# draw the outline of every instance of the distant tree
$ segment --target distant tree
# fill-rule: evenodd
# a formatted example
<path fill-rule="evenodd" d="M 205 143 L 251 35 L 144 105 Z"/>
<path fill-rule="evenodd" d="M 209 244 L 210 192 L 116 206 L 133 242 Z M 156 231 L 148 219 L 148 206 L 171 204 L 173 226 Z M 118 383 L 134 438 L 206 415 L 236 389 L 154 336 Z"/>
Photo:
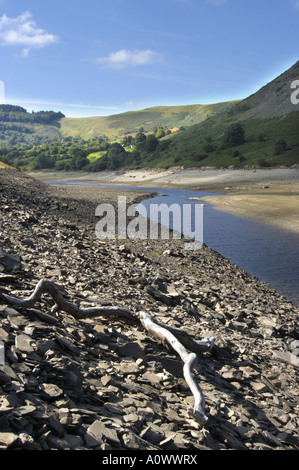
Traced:
<path fill-rule="evenodd" d="M 146 135 L 144 133 L 140 132 L 139 131 L 136 135 L 134 141 L 136 145 L 136 143 L 145 142 L 146 138 Z"/>
<path fill-rule="evenodd" d="M 279 155 L 283 153 L 286 149 L 287 148 L 287 144 L 285 140 L 281 139 L 275 142 L 274 151 L 274 155 Z"/>
<path fill-rule="evenodd" d="M 215 150 L 213 145 L 209 144 L 205 144 L 203 148 L 205 152 L 211 153 L 212 152 Z"/>
<path fill-rule="evenodd" d="M 0 111 L 7 112 L 16 112 L 27 113 L 27 110 L 24 108 L 20 106 L 13 105 L 7 104 L 1 104 L 0 107 Z"/>
<path fill-rule="evenodd" d="M 122 155 L 126 153 L 125 150 L 122 145 L 116 142 L 112 144 L 111 144 L 109 148 L 107 154 L 108 152 L 108 157 L 110 157 L 116 155 Z"/>
<path fill-rule="evenodd" d="M 71 153 L 72 157 L 70 162 L 71 168 L 75 170 L 79 170 L 83 168 L 85 166 L 89 164 L 89 161 L 87 157 L 87 151 L 79 148 L 75 148 L 71 150 Z"/>
<path fill-rule="evenodd" d="M 125 136 L 122 141 L 122 145 L 125 147 L 129 147 L 131 146 L 133 141 L 133 138 L 130 134 L 129 136 Z"/>
<path fill-rule="evenodd" d="M 131 152 L 131 156 L 135 163 L 138 164 L 141 162 L 141 156 L 139 151 L 137 150 L 133 150 L 135 151 Z"/>
<path fill-rule="evenodd" d="M 164 130 L 161 126 L 161 128 L 158 128 L 157 132 L 155 134 L 156 138 L 159 139 L 165 136 L 166 135 Z"/>
<path fill-rule="evenodd" d="M 261 133 L 260 135 L 259 133 L 258 140 L 260 142 L 266 141 L 265 140 L 266 137 L 265 134 Z"/>
<path fill-rule="evenodd" d="M 146 138 L 145 147 L 144 145 L 144 150 L 149 153 L 155 151 L 159 143 L 157 138 L 152 134 L 149 134 Z"/>
<path fill-rule="evenodd" d="M 58 161 L 56 161 L 55 166 L 55 170 L 59 171 L 63 171 L 65 168 L 66 161 L 62 160 Z"/>
<path fill-rule="evenodd" d="M 270 162 L 269 162 L 263 158 L 262 158 L 258 160 L 258 165 L 261 167 L 269 167 L 271 166 Z"/>
<path fill-rule="evenodd" d="M 0 161 L 6 164 L 9 164 L 9 160 L 7 156 L 8 155 L 2 155 L 4 156 L 0 156 Z"/>
<path fill-rule="evenodd" d="M 146 141 L 146 135 L 144 133 L 140 132 L 138 133 L 137 133 L 134 140 L 134 144 L 137 150 L 141 150 L 144 146 Z"/>
<path fill-rule="evenodd" d="M 126 154 L 126 152 L 124 148 L 118 143 L 113 143 L 109 148 L 109 149 L 106 155 L 107 155 L 108 159 L 107 165 L 107 169 L 112 170 L 118 169 L 119 168 L 123 165 Z"/>
<path fill-rule="evenodd" d="M 44 154 L 40 153 L 42 154 L 38 154 L 34 159 L 32 163 L 32 168 L 33 170 L 46 169 L 53 168 L 55 164 L 55 158 L 46 154 Z"/>
<path fill-rule="evenodd" d="M 107 166 L 108 159 L 106 155 L 102 156 L 104 157 L 99 158 L 93 162 L 89 164 L 86 168 L 87 171 L 96 172 L 102 171 L 106 170 Z"/>
<path fill-rule="evenodd" d="M 245 132 L 241 124 L 239 123 L 234 123 L 227 129 L 223 137 L 223 143 L 228 146 L 233 146 L 240 145 L 244 144 L 245 140 Z"/>

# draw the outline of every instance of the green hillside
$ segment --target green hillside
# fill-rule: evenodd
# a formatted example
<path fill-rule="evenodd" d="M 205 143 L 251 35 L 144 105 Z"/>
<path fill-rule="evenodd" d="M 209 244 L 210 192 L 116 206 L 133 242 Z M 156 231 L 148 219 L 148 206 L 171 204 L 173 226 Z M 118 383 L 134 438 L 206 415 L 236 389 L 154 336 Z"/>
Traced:
<path fill-rule="evenodd" d="M 208 117 L 216 114 L 231 107 L 234 102 L 226 102 L 207 105 L 166 106 L 148 108 L 140 111 L 134 111 L 103 117 L 75 118 L 65 118 L 60 121 L 60 130 L 63 137 L 73 137 L 80 136 L 81 138 L 88 139 L 105 135 L 112 139 L 116 139 L 125 134 L 138 132 L 142 127 L 145 132 L 153 132 L 156 128 L 163 127 L 170 130 L 174 128 L 187 127 L 203 121 Z"/>
<path fill-rule="evenodd" d="M 151 159 L 142 162 L 144 166 L 157 167 L 181 166 L 190 167 L 209 166 L 222 167 L 233 166 L 237 167 L 246 166 L 273 167 L 272 166 L 284 165 L 288 166 L 299 163 L 299 112 L 292 112 L 283 117 L 277 117 L 270 119 L 256 119 L 240 120 L 245 135 L 243 143 L 233 143 L 225 142 L 225 137 L 235 120 L 231 117 L 219 119 L 209 119 L 202 124 L 193 126 L 170 138 L 168 147 L 162 153 L 153 155 Z"/>
<path fill-rule="evenodd" d="M 25 170 L 73 170 L 96 171 L 152 167 L 167 168 L 173 166 L 196 167 L 206 166 L 221 167 L 245 167 L 256 166 L 261 167 L 290 166 L 299 163 L 299 105 L 291 101 L 292 83 L 299 78 L 299 61 L 294 66 L 244 100 L 205 105 L 170 106 L 156 107 L 104 117 L 80 118 L 61 118 L 61 113 L 45 112 L 29 114 L 24 109 L 8 105 L 0 107 L 0 161 L 10 165 L 17 166 Z"/>
<path fill-rule="evenodd" d="M 299 163 L 299 105 L 294 105 L 291 101 L 291 83 L 299 77 L 299 61 L 295 65 L 268 84 L 246 99 L 234 104 L 230 109 L 224 110 L 200 123 L 190 127 L 176 135 L 170 137 L 169 144 L 163 153 L 154 155 L 150 161 L 143 161 L 145 165 L 162 167 L 177 165 L 183 165 L 187 167 L 208 166 L 226 167 L 231 166 L 253 166 L 265 167 L 283 165 L 288 166 Z M 237 123 L 240 125 L 245 133 L 242 141 L 227 139 L 227 134 L 233 132 L 230 127 Z"/>
<path fill-rule="evenodd" d="M 27 110 L 22 107 L 8 104 L 0 104 L 0 147 L 24 146 L 29 145 L 39 145 L 47 141 L 56 141 L 61 139 L 61 135 L 58 128 L 60 127 L 59 121 L 65 116 L 60 112 L 48 111 L 43 111 L 28 113 Z"/>

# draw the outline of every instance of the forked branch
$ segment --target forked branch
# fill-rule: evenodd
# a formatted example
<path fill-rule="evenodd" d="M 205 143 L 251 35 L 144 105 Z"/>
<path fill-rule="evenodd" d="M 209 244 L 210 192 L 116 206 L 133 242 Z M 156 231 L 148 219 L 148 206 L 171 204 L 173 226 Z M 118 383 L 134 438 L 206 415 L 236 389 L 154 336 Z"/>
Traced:
<path fill-rule="evenodd" d="M 195 401 L 193 409 L 188 409 L 189 415 L 195 419 L 199 424 L 203 426 L 207 423 L 208 419 L 205 413 L 205 399 L 203 394 L 194 377 L 193 370 L 197 362 L 197 355 L 194 353 L 189 353 L 186 349 L 170 331 L 153 321 L 152 317 L 147 312 L 139 312 L 138 316 L 145 329 L 162 340 L 168 342 L 179 355 L 184 363 L 183 371 L 185 379 L 194 397 Z"/>
<path fill-rule="evenodd" d="M 42 279 L 37 284 L 32 294 L 27 299 L 22 299 L 6 294 L 2 293 L 1 296 L 7 303 L 24 308 L 29 308 L 34 306 L 40 299 L 43 294 L 50 294 L 58 309 L 63 311 L 78 319 L 82 319 L 101 316 L 113 316 L 130 323 L 142 325 L 146 330 L 170 345 L 179 355 L 184 363 L 183 371 L 185 379 L 193 395 L 195 400 L 193 409 L 187 411 L 190 416 L 203 426 L 207 423 L 208 419 L 205 413 L 205 399 L 203 394 L 194 377 L 193 370 L 197 362 L 197 353 L 211 350 L 214 344 L 215 339 L 211 338 L 200 341 L 195 341 L 183 330 L 159 323 L 153 320 L 151 316 L 145 312 L 140 312 L 136 314 L 125 308 L 109 306 L 104 306 L 85 308 L 80 308 L 76 305 L 65 299 L 57 285 L 50 281 Z M 187 349 L 192 352 L 190 354 Z"/>
<path fill-rule="evenodd" d="M 49 294 L 53 299 L 59 310 L 63 311 L 78 319 L 82 319 L 100 316 L 114 316 L 130 322 L 136 323 L 138 320 L 132 312 L 124 308 L 108 306 L 91 307 L 87 308 L 81 308 L 65 299 L 56 285 L 52 282 L 42 278 L 37 284 L 32 294 L 26 299 L 19 299 L 16 297 L 6 294 L 2 294 L 8 303 L 17 306 L 28 308 L 33 307 L 40 299 L 43 294 Z"/>

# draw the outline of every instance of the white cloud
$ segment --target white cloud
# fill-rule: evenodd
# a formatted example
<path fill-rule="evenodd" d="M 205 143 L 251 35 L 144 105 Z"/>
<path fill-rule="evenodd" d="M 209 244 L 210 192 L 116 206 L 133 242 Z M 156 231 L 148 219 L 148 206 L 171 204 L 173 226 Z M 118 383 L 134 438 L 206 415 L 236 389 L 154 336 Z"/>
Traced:
<path fill-rule="evenodd" d="M 26 57 L 31 49 L 39 49 L 56 42 L 60 39 L 57 36 L 53 35 L 38 27 L 32 18 L 32 14 L 29 12 L 25 12 L 15 18 L 11 18 L 4 14 L 0 19 L 0 44 L 8 46 L 19 46 L 23 47 L 22 53 Z"/>
<path fill-rule="evenodd" d="M 150 50 L 142 50 L 144 51 L 136 50 L 132 51 L 123 49 L 116 52 L 112 52 L 108 57 L 98 58 L 97 63 L 105 65 L 112 68 L 121 68 L 132 67 L 147 64 L 162 60 L 162 55 Z"/>
<path fill-rule="evenodd" d="M 299 2 L 296 2 L 294 5 L 294 9 L 298 10 L 299 12 Z"/>

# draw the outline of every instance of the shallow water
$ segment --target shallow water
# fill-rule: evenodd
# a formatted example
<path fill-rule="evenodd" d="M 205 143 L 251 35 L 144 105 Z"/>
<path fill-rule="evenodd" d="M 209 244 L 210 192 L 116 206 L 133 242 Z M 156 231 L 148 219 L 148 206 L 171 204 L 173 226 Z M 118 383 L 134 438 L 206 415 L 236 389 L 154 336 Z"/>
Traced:
<path fill-rule="evenodd" d="M 271 287 L 276 290 L 297 305 L 299 305 L 299 235 L 295 233 L 217 210 L 211 205 L 204 202 L 203 219 L 203 242 L 207 245 L 262 281 L 268 282 Z M 201 200 L 192 200 L 188 198 L 201 198 L 215 193 L 162 188 L 105 185 L 119 188 L 152 191 L 158 193 L 155 198 L 145 200 L 141 203 L 147 210 L 150 216 L 149 209 L 151 204 L 179 204 L 182 208 L 182 204 L 201 204 Z M 64 183 L 56 182 L 52 184 L 75 184 L 71 182 Z"/>

